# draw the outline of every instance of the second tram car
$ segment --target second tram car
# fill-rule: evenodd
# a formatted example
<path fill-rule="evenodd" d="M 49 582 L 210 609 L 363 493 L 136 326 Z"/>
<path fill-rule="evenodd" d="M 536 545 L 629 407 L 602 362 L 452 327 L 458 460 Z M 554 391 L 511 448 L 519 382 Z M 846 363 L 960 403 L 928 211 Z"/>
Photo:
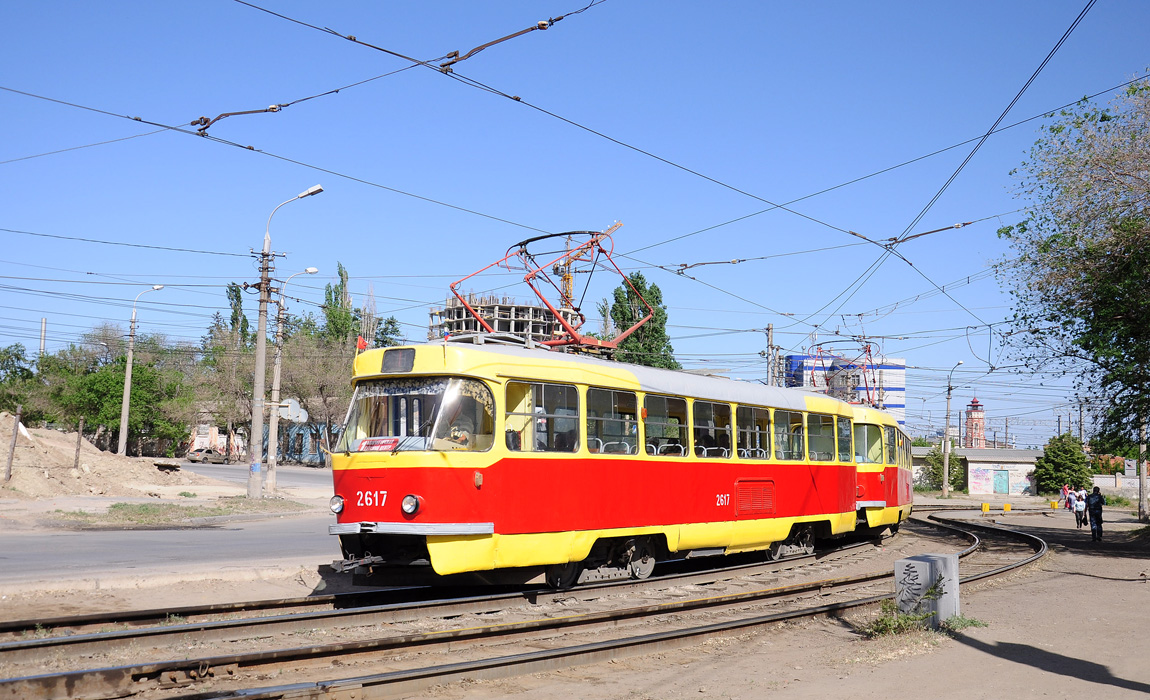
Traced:
<path fill-rule="evenodd" d="M 399 583 L 466 578 L 487 582 L 529 582 L 543 576 L 551 586 L 564 587 L 583 581 L 625 577 L 646 578 L 659 560 L 764 550 L 772 556 L 813 549 L 815 540 L 868 528 L 897 527 L 911 511 L 910 447 L 907 437 L 892 416 L 814 393 L 607 361 L 590 357 L 475 340 L 372 350 L 358 355 L 354 368 L 354 393 L 344 431 L 331 456 L 335 496 L 330 500 L 343 557 L 334 568 L 354 574 L 357 583 Z"/>

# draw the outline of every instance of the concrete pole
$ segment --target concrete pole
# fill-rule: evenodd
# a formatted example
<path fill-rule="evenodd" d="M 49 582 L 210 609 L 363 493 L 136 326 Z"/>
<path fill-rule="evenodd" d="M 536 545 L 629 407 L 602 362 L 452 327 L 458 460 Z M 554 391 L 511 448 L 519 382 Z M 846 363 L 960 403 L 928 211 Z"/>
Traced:
<path fill-rule="evenodd" d="M 289 276 L 279 288 L 280 298 L 278 304 L 276 327 L 275 350 L 273 366 L 273 375 L 270 400 L 271 408 L 269 415 L 269 440 L 267 456 L 267 471 L 264 482 L 264 489 L 265 495 L 273 495 L 276 488 L 276 474 L 278 450 L 278 427 L 280 395 L 282 349 L 283 345 L 283 330 L 285 319 L 286 300 L 284 292 L 288 282 L 299 274 L 314 274 L 318 272 L 318 268 L 310 267 L 301 272 Z"/>
<path fill-rule="evenodd" d="M 284 310 L 284 303 L 281 286 L 281 297 L 278 303 L 272 385 L 270 398 L 269 429 L 269 438 L 267 454 L 267 470 L 264 482 L 264 496 L 273 496 L 276 488 L 276 472 L 278 452 L 278 429 L 280 394 L 281 364 L 283 336 Z"/>
<path fill-rule="evenodd" d="M 129 339 L 126 360 L 124 387 L 122 395 L 122 402 L 118 440 L 117 455 L 126 456 L 129 411 L 134 344 L 136 317 L 136 310 L 134 305 L 130 325 Z"/>
<path fill-rule="evenodd" d="M 774 358 L 773 324 L 768 324 L 767 329 L 768 372 L 768 386 L 775 386 L 775 381 L 776 370 Z"/>
<path fill-rule="evenodd" d="M 153 285 L 150 289 L 140 292 L 133 302 L 128 345 L 126 360 L 124 387 L 123 391 L 117 454 L 126 456 L 128 433 L 128 424 L 133 358 L 134 342 L 136 323 L 136 305 L 140 296 L 151 291 L 163 290 L 163 285 Z"/>
<path fill-rule="evenodd" d="M 18 405 L 17 407 L 8 457 L 5 475 L 5 483 L 11 480 L 13 462 L 14 458 L 14 451 L 17 441 L 22 415 L 22 405 Z"/>
<path fill-rule="evenodd" d="M 85 421 L 85 417 L 81 416 L 79 420 L 74 463 L 74 468 L 78 468 L 82 441 L 82 437 Z"/>
<path fill-rule="evenodd" d="M 263 457 L 264 399 L 266 367 L 266 354 L 267 306 L 269 299 L 270 269 L 271 254 L 270 249 L 270 238 L 265 237 L 263 250 L 260 255 L 259 305 L 255 355 L 255 362 L 251 428 L 249 439 L 249 453 L 250 459 L 247 495 L 248 499 L 257 499 L 261 497 L 262 482 L 261 475 L 261 464 Z"/>
<path fill-rule="evenodd" d="M 1145 419 L 1143 419 L 1140 432 L 1139 459 L 1139 504 L 1138 517 L 1140 522 L 1145 522 L 1148 520 L 1147 506 L 1147 476 L 1146 472 L 1147 468 L 1146 452 L 1147 434 L 1147 425 Z"/>
<path fill-rule="evenodd" d="M 951 442 L 949 432 L 949 425 L 951 405 L 951 400 L 953 388 L 952 383 L 953 372 L 959 366 L 964 363 L 961 359 L 952 369 L 948 375 L 948 381 L 945 426 L 943 440 L 943 473 L 942 498 L 949 498 L 950 494 L 949 474 L 949 459 L 951 447 Z"/>
<path fill-rule="evenodd" d="M 263 422 L 266 363 L 266 345 L 267 307 L 270 297 L 270 277 L 272 256 L 270 238 L 270 222 L 279 208 L 295 200 L 321 193 L 323 189 L 320 185 L 316 185 L 296 196 L 283 202 L 273 209 L 267 222 L 261 255 L 261 273 L 258 324 L 256 342 L 251 434 L 249 438 L 251 445 L 251 458 L 247 494 L 249 498 L 255 499 L 261 496 L 261 478 L 260 471 L 263 449 Z"/>

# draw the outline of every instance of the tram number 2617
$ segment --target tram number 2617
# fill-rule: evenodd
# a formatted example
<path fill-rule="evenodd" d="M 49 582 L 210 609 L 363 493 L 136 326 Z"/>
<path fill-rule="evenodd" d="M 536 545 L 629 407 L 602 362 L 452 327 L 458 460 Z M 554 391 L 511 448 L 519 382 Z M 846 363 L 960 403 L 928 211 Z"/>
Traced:
<path fill-rule="evenodd" d="M 357 491 L 357 506 L 361 507 L 384 506 L 387 496 L 387 491 Z"/>
<path fill-rule="evenodd" d="M 716 507 L 728 506 L 730 501 L 730 494 L 716 494 Z"/>

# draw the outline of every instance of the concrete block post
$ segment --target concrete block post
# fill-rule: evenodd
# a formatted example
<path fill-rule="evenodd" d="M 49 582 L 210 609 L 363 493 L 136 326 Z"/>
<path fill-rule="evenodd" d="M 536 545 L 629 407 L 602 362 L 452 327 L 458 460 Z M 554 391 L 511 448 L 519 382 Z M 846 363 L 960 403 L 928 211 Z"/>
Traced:
<path fill-rule="evenodd" d="M 937 629 L 942 622 L 960 614 L 958 554 L 925 554 L 898 560 L 895 564 L 896 602 L 900 611 L 905 614 L 931 613 L 928 623 L 932 629 Z"/>

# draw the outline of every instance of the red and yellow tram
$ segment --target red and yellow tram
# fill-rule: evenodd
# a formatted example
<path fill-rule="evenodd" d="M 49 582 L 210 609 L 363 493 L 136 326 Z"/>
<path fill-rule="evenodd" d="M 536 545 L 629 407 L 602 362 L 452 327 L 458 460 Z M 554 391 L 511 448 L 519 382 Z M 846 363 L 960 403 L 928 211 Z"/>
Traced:
<path fill-rule="evenodd" d="M 335 569 L 353 573 L 358 583 L 391 583 L 468 578 L 489 582 L 526 582 L 544 576 L 553 587 L 606 578 L 649 576 L 655 563 L 664 559 L 765 550 L 773 556 L 813 548 L 814 540 L 867 528 L 896 527 L 910 514 L 910 443 L 894 419 L 881 411 L 858 407 L 815 393 L 632 365 L 542 349 L 474 341 L 471 345 L 453 342 L 372 350 L 358 355 L 354 369 L 354 393 L 345 428 L 332 456 L 335 523 L 329 531 L 339 537 L 343 557 Z"/>

